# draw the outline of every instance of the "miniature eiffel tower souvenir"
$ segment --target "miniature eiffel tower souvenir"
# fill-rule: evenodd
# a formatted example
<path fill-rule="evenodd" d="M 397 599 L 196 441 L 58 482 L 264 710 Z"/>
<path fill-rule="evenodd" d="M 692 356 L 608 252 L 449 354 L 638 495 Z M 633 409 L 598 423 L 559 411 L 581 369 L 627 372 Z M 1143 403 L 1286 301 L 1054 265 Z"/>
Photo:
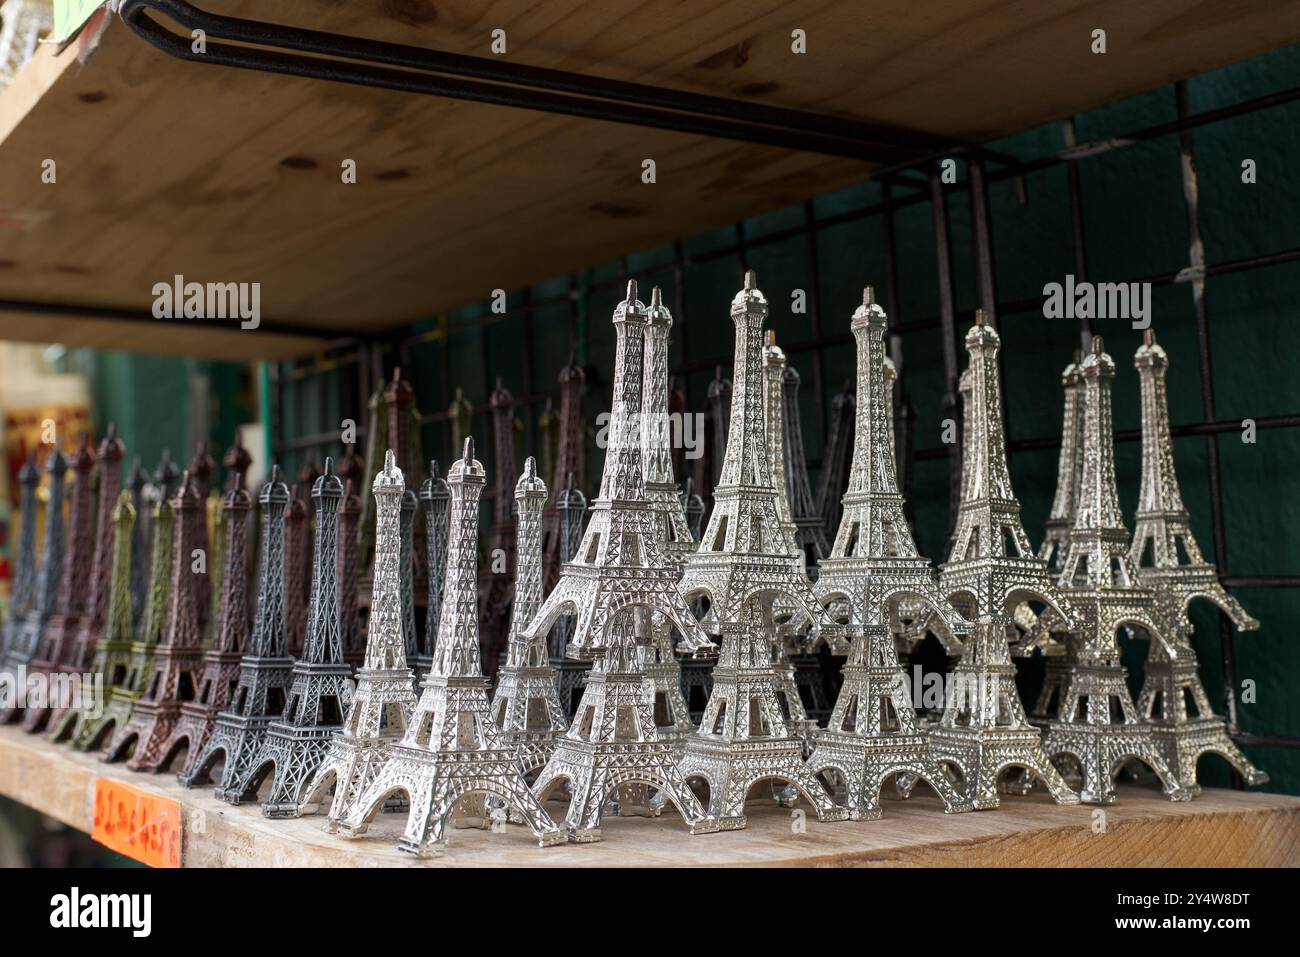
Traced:
<path fill-rule="evenodd" d="M 43 677 L 48 685 L 50 678 L 60 673 L 62 662 L 70 655 L 82 617 L 88 610 L 87 601 L 93 561 L 95 506 L 91 481 L 91 471 L 94 461 L 87 435 L 83 434 L 79 449 L 71 459 L 73 482 L 69 496 L 70 514 L 57 607 L 46 627 L 36 654 L 28 665 L 28 677 Z M 30 701 L 23 715 L 22 727 L 26 733 L 42 732 L 55 708 L 53 702 L 34 703 Z"/>
<path fill-rule="evenodd" d="M 512 509 L 511 479 L 515 475 L 514 422 L 514 399 L 499 377 L 489 399 L 489 410 L 493 425 L 496 472 L 492 497 L 493 517 L 489 541 L 490 569 L 481 585 L 480 604 L 481 633 L 485 659 L 491 671 L 495 673 L 498 659 L 506 652 L 506 640 L 511 618 L 510 606 L 516 557 L 516 527 Z"/>
<path fill-rule="evenodd" d="M 142 618 L 130 643 L 125 677 L 110 684 L 106 709 L 98 720 L 84 722 L 72 744 L 77 750 L 92 750 L 102 745 L 101 759 L 107 762 L 117 761 L 131 756 L 140 744 L 140 726 L 131 727 L 136 704 L 145 691 L 153 673 L 154 653 L 166 629 L 171 585 L 175 515 L 172 504 L 172 492 L 181 475 L 165 452 L 155 474 L 148 499 L 152 504 L 150 577 Z"/>
<path fill-rule="evenodd" d="M 0 672 L 6 671 L 8 650 L 14 645 L 19 631 L 36 604 L 38 571 L 37 552 L 37 491 L 40 481 L 40 474 L 33 451 L 19 471 L 18 476 L 21 492 L 18 546 L 14 567 L 14 579 L 0 646 Z"/>
<path fill-rule="evenodd" d="M 1260 625 L 1221 584 L 1217 568 L 1204 559 L 1192 532 L 1176 474 L 1169 423 L 1166 378 L 1169 358 L 1148 328 L 1134 359 L 1141 379 L 1143 476 L 1130 555 L 1142 584 L 1152 590 L 1178 650 L 1176 657 L 1167 654 L 1162 642 L 1152 641 L 1138 704 L 1139 714 L 1152 725 L 1154 738 L 1185 788 L 1198 793 L 1196 765 L 1203 754 L 1212 752 L 1227 760 L 1249 785 L 1267 784 L 1268 775 L 1253 765 L 1231 739 L 1225 719 L 1214 714 L 1199 676 L 1197 658 L 1190 641 L 1193 628 L 1187 612 L 1192 600 L 1203 599 L 1218 607 L 1241 632 L 1257 630 Z"/>
<path fill-rule="evenodd" d="M 638 606 L 670 621 L 681 635 L 680 648 L 705 654 L 714 647 L 698 626 L 681 594 L 672 562 L 664 553 L 645 489 L 643 447 L 634 428 L 642 412 L 645 340 L 649 319 L 633 282 L 613 315 L 616 343 L 612 414 L 601 487 L 575 558 L 563 567 L 560 581 L 521 636 L 530 641 L 546 636 L 562 614 L 575 614 L 577 618 L 567 652 L 595 659 L 575 719 L 536 781 L 534 791 L 544 801 L 568 780 L 571 799 L 564 827 L 575 841 L 598 841 L 601 817 L 608 801 L 618 788 L 620 813 L 625 813 L 636 800 L 634 792 L 647 786 L 665 793 L 695 832 L 715 828 L 677 770 L 671 745 L 660 739 L 653 721 L 653 684 L 644 673 L 634 620 Z"/>
<path fill-rule="evenodd" d="M 1020 507 L 1011 484 L 1004 441 L 997 359 L 1001 338 L 977 310 L 976 323 L 964 338 L 971 359 L 964 391 L 963 470 L 962 495 L 952 550 L 940 573 L 940 588 L 976 625 L 950 680 L 956 691 L 946 696 L 944 715 L 932 736 L 932 751 L 961 768 L 967 794 L 978 810 L 998 806 L 998 779 L 1010 768 L 1026 769 L 1042 780 L 1058 804 L 1079 803 L 1040 747 L 1040 731 L 1028 723 L 1015 684 L 1015 669 L 1008 649 L 1008 626 L 1016 608 L 1030 600 L 1050 606 L 1063 621 L 1070 621 L 1069 607 L 1050 580 L 1045 562 L 1033 554 L 1020 520 Z"/>
<path fill-rule="evenodd" d="M 1111 404 L 1111 387 L 1116 365 L 1103 350 L 1101 337 L 1094 337 L 1092 351 L 1079 366 L 1083 387 L 1083 465 L 1074 522 L 1070 530 L 1059 585 L 1075 613 L 1077 628 L 1069 634 L 1070 660 L 1059 710 L 1047 727 L 1042 749 L 1060 766 L 1068 761 L 1076 763 L 1082 775 L 1081 799 L 1087 803 L 1109 803 L 1117 799 L 1112 779 L 1126 763 L 1137 760 L 1151 768 L 1162 782 L 1164 793 L 1174 800 L 1187 800 L 1191 797 L 1165 759 L 1148 723 L 1141 721 L 1127 686 L 1117 643 L 1117 630 L 1122 626 L 1141 628 L 1172 660 L 1180 656 L 1180 648 L 1168 639 L 1151 591 L 1143 586 L 1128 552 L 1131 539 L 1120 512 L 1115 475 Z"/>
<path fill-rule="evenodd" d="M 936 585 L 928 560 L 919 555 L 903 511 L 903 496 L 898 492 L 885 386 L 883 337 L 888 320 L 868 286 L 850 326 L 857 342 L 857 402 L 850 483 L 843 499 L 843 513 L 830 558 L 823 562 L 815 590 L 827 606 L 837 603 L 849 610 L 852 629 L 859 632 L 851 644 L 839 694 L 826 728 L 818 732 L 808 767 L 828 782 L 844 787 L 847 809 L 855 819 L 876 819 L 881 815 L 880 792 L 887 778 L 924 779 L 937 792 L 947 812 L 971 810 L 973 805 L 956 789 L 947 764 L 931 750 L 928 731 L 916 716 L 890 628 L 898 601 L 921 601 L 930 609 L 935 630 L 954 644 L 970 627 L 950 606 Z"/>
<path fill-rule="evenodd" d="M 688 598 L 706 595 L 722 634 L 721 651 L 713 675 L 713 690 L 698 731 L 688 738 L 681 763 L 683 777 L 707 784 L 710 814 L 726 829 L 745 827 L 745 796 L 756 782 L 775 779 L 790 783 L 813 805 L 820 821 L 847 819 L 803 762 L 804 741 L 796 724 L 807 719 L 787 668 L 778 659 L 774 605 L 779 601 L 801 608 L 817 629 L 834 627 L 813 594 L 791 535 L 793 523 L 783 521 L 777 483 L 765 434 L 770 412 L 775 411 L 763 372 L 763 327 L 769 308 L 751 270 L 731 306 L 736 352 L 729 436 L 719 483 L 714 492 L 714 508 L 698 551 L 688 558 L 680 587 Z"/>
<path fill-rule="evenodd" d="M 451 466 L 447 480 L 451 491 L 449 554 L 443 609 L 432 669 L 422 682 L 421 697 L 403 738 L 389 747 L 388 756 L 374 780 L 359 794 L 346 818 L 339 822 L 339 830 L 350 837 L 364 833 L 376 813 L 395 793 L 404 793 L 411 807 L 400 849 L 423 856 L 445 840 L 445 828 L 458 806 L 467 801 L 470 812 L 486 817 L 486 798 L 494 798 L 519 815 L 542 845 L 564 842 L 564 836 L 525 784 L 514 754 L 502 738 L 490 713 L 487 681 L 482 675 L 477 614 L 477 538 L 479 498 L 486 479 L 482 465 L 474 458 L 473 438 L 466 438 L 463 457 Z"/>
<path fill-rule="evenodd" d="M 171 582 L 167 606 L 166 626 L 153 652 L 151 673 L 122 733 L 124 739 L 136 735 L 138 742 L 126 766 L 135 771 L 159 772 L 167 769 L 183 746 L 193 747 L 194 743 L 177 732 L 183 705 L 193 700 L 196 692 L 196 678 L 203 652 L 198 613 L 197 581 L 202 575 L 194 570 L 192 555 L 199 546 L 203 505 L 191 475 L 186 472 L 172 501 L 176 530 L 170 566 Z"/>
<path fill-rule="evenodd" d="M 107 619 L 107 609 L 112 582 L 112 568 L 114 544 L 114 513 L 120 489 L 120 469 L 126 446 L 117 438 L 115 424 L 109 423 L 106 435 L 100 444 L 95 461 L 95 473 L 98 479 L 98 497 L 94 554 L 90 580 L 90 592 L 85 611 L 78 624 L 76 636 L 59 665 L 58 672 L 69 676 L 87 673 L 92 667 L 104 635 Z M 81 707 L 66 703 L 51 709 L 48 719 L 51 741 L 66 741 L 75 729 L 82 714 Z"/>
<path fill-rule="evenodd" d="M 375 581 L 365 660 L 357 672 L 357 685 L 344 727 L 332 738 L 325 758 L 305 791 L 302 813 L 313 813 L 332 788 L 326 831 L 337 831 L 339 822 L 356 811 L 358 799 L 368 789 L 387 760 L 391 746 L 403 739 L 416 703 L 411 672 L 406 663 L 406 640 L 403 635 L 400 560 L 402 552 L 399 515 L 406 482 L 391 450 L 386 451 L 384 467 L 371 485 L 376 501 Z"/>
<path fill-rule="evenodd" d="M 246 565 L 248 526 L 251 500 L 244 488 L 242 474 L 235 470 L 232 486 L 224 497 L 223 508 L 225 515 L 225 553 L 219 626 L 215 644 L 203 654 L 197 697 L 183 704 L 176 735 L 189 741 L 186 764 L 179 775 L 181 782 L 187 786 L 207 780 L 207 771 L 199 772 L 199 763 L 207 751 L 206 747 L 215 730 L 219 715 L 231 707 L 239 684 L 243 657 L 248 652 L 249 630 Z"/>
<path fill-rule="evenodd" d="M 273 776 L 270 794 L 262 806 L 264 815 L 273 818 L 300 816 L 308 783 L 323 759 L 331 737 L 342 728 L 353 691 L 350 670 L 343 659 L 338 607 L 337 517 L 344 490 L 330 457 L 326 459 L 323 474 L 315 481 L 312 492 L 317 519 L 312 580 L 305 649 L 301 658 L 293 665 L 288 700 L 281 718 L 271 722 L 257 755 L 251 763 L 250 784 L 240 790 L 246 793 L 269 771 Z"/>
<path fill-rule="evenodd" d="M 359 580 L 360 576 L 358 531 L 362 512 L 358 490 L 363 486 L 359 480 L 345 477 L 339 473 L 344 482 L 344 495 L 339 504 L 337 524 L 337 554 L 339 586 L 340 636 L 345 662 L 355 671 L 364 660 L 365 648 L 362 638 L 364 632 L 359 604 Z M 365 467 L 358 456 L 350 456 L 349 467 L 353 471 Z"/>
<path fill-rule="evenodd" d="M 261 528 L 255 616 L 247 652 L 240 661 L 239 680 L 227 709 L 217 715 L 214 730 L 183 783 L 191 788 L 208 782 L 220 760 L 221 774 L 215 797 L 234 805 L 256 799 L 262 777 L 271 766 L 256 763 L 271 722 L 281 717 L 292 678 L 293 659 L 287 653 L 286 610 L 290 582 L 285 572 L 289 554 L 286 532 L 290 492 L 276 465 L 258 494 Z"/>
<path fill-rule="evenodd" d="M 554 464 L 552 488 L 559 490 L 578 485 L 570 478 L 579 474 L 582 452 L 581 400 L 585 374 L 570 355 L 569 363 L 559 373 L 560 401 L 555 428 L 558 432 Z M 562 514 L 559 508 L 560 495 L 544 512 L 544 544 L 545 566 L 544 584 L 547 591 L 553 589 L 559 577 L 561 564 L 571 558 L 571 553 L 566 555 L 562 546 L 564 539 Z"/>
<path fill-rule="evenodd" d="M 129 670 L 133 628 L 129 584 L 133 528 L 136 518 L 129 491 L 120 493 L 113 514 L 113 530 L 106 533 L 113 542 L 109 604 L 105 619 L 105 630 L 96 647 L 93 672 L 103 677 L 102 696 L 100 700 L 83 701 L 80 708 L 70 709 L 55 723 L 51 739 L 65 741 L 77 747 L 80 739 L 91 745 L 86 727 L 104 715 L 108 701 L 125 680 Z"/>
<path fill-rule="evenodd" d="M 517 563 L 507 661 L 500 673 L 492 705 L 494 718 L 506 746 L 517 752 L 520 770 L 527 776 L 541 768 L 553 753 L 555 740 L 568 724 L 558 699 L 554 672 L 550 664 L 544 639 L 524 640 L 522 632 L 542 602 L 542 516 L 547 494 L 546 486 L 537 475 L 535 458 L 529 457 L 515 490 L 518 520 Z"/>
<path fill-rule="evenodd" d="M 572 721 L 591 662 L 567 656 L 567 646 L 573 634 L 576 617 L 570 613 L 559 617 L 552 628 L 547 644 L 550 663 L 556 675 L 557 696 L 568 723 Z M 572 473 L 568 477 L 568 484 L 558 497 L 557 511 L 560 515 L 561 555 L 563 564 L 573 561 L 583 537 L 584 519 L 587 508 L 587 498 L 577 486 Z"/>

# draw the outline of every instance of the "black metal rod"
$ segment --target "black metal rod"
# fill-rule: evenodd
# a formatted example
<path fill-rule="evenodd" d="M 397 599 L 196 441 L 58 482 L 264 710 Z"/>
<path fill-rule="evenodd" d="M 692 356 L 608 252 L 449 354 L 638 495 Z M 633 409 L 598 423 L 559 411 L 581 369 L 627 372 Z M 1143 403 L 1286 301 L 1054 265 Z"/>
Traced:
<path fill-rule="evenodd" d="M 136 34 L 166 54 L 193 62 L 310 78 L 670 130 L 875 162 L 899 162 L 945 146 L 946 137 L 849 119 L 505 62 L 208 13 L 180 0 L 125 0 L 120 7 L 121 17 Z M 146 13 L 157 10 L 190 30 L 202 29 L 209 38 L 204 53 L 193 52 L 191 37 L 174 34 Z M 237 42 L 239 46 L 211 42 L 213 37 Z M 969 144 L 958 144 L 948 149 L 974 148 Z"/>

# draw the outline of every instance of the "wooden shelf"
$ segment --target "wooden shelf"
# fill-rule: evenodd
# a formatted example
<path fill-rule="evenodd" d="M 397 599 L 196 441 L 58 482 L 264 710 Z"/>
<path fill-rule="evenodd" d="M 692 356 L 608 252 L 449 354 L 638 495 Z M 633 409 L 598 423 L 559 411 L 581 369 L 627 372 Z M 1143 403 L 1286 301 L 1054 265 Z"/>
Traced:
<path fill-rule="evenodd" d="M 185 821 L 183 861 L 186 866 L 515 866 L 679 866 L 795 865 L 1024 866 L 1101 867 L 1140 866 L 1295 866 L 1300 863 L 1300 797 L 1210 789 L 1190 803 L 1174 804 L 1153 790 L 1123 785 L 1119 802 L 1105 809 L 1106 833 L 1094 833 L 1094 806 L 1057 807 L 1043 794 L 1008 799 L 996 810 L 945 816 L 937 799 L 924 787 L 909 801 L 888 801 L 881 821 L 819 824 L 810 812 L 805 834 L 792 833 L 791 814 L 768 801 L 751 802 L 747 829 L 692 837 L 670 810 L 658 819 L 606 818 L 600 844 L 537 848 L 524 828 L 512 826 L 504 833 L 452 829 L 444 853 L 423 863 L 394 849 L 404 820 L 382 814 L 365 837 L 349 841 L 322 832 L 323 815 L 293 820 L 265 820 L 256 805 L 231 807 L 216 800 L 209 789 L 186 790 L 171 775 L 140 775 L 9 727 L 0 728 L 0 792 L 78 829 L 89 830 L 95 778 L 111 777 L 181 802 Z"/>
<path fill-rule="evenodd" d="M 196 64 L 169 58 L 102 13 L 100 22 L 60 55 L 44 46 L 0 97 L 0 301 L 66 306 L 65 312 L 0 311 L 0 337 L 239 358 L 310 353 L 329 337 L 400 326 L 488 296 L 819 195 L 863 178 L 869 167 L 854 161 L 616 124 Z M 606 2 L 507 0 L 487 6 L 377 0 L 286 0 L 271 8 L 251 0 L 199 0 L 206 10 L 486 57 L 492 29 L 504 27 L 516 62 L 899 125 L 956 139 L 983 142 L 1286 45 L 1300 37 L 1299 0 L 1254 5 L 1110 0 L 1081 6 L 974 2 L 763 0 L 665 7 L 633 0 Z M 275 328 L 247 332 L 210 322 L 162 320 L 148 324 L 80 313 L 77 306 L 133 310 L 148 320 L 152 285 L 178 274 L 200 282 L 261 281 L 264 321 Z M 339 179 L 344 158 L 358 163 L 359 183 L 346 187 Z M 1107 29 L 1108 53 L 1090 53 L 1091 30 Z M 657 159 L 658 183 L 639 182 L 644 157 Z M 41 162 L 56 159 L 58 184 L 41 184 Z M 793 28 L 807 31 L 807 55 L 789 49 Z"/>

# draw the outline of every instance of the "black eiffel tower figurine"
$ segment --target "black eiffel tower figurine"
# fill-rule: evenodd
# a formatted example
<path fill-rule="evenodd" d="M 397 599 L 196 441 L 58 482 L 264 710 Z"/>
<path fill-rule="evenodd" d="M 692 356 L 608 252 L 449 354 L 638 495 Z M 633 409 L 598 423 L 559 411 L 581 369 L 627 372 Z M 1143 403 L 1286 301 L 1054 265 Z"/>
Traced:
<path fill-rule="evenodd" d="M 353 692 L 351 672 L 343 658 L 338 609 L 337 546 L 337 514 L 344 490 L 330 457 L 326 459 L 323 474 L 316 481 L 312 491 L 317 519 L 306 640 L 303 656 L 294 664 L 288 702 L 281 718 L 272 722 L 253 766 L 254 780 L 273 768 L 274 776 L 270 794 L 262 809 L 267 817 L 297 817 L 301 812 L 307 785 L 327 751 L 330 738 L 341 729 Z"/>
<path fill-rule="evenodd" d="M 235 805 L 255 798 L 260 779 L 253 779 L 254 765 L 271 722 L 282 714 L 294 660 L 288 656 L 285 615 L 286 597 L 286 513 L 291 497 L 277 464 L 259 493 L 261 520 L 261 546 L 254 627 L 247 654 L 241 659 L 239 682 L 229 709 L 218 714 L 214 731 L 182 784 L 191 787 L 207 783 L 219 759 L 222 763 L 221 781 L 215 793 L 217 798 Z"/>

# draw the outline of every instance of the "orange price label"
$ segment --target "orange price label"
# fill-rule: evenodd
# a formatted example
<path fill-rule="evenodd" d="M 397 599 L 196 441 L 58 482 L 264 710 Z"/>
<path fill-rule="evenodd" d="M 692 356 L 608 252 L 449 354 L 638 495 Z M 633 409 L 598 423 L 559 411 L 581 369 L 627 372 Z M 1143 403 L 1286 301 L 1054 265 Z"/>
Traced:
<path fill-rule="evenodd" d="M 181 862 L 182 814 L 179 802 L 143 791 L 121 781 L 102 778 L 96 780 L 93 819 L 91 837 L 96 841 L 124 855 L 154 867 L 179 867 Z"/>

